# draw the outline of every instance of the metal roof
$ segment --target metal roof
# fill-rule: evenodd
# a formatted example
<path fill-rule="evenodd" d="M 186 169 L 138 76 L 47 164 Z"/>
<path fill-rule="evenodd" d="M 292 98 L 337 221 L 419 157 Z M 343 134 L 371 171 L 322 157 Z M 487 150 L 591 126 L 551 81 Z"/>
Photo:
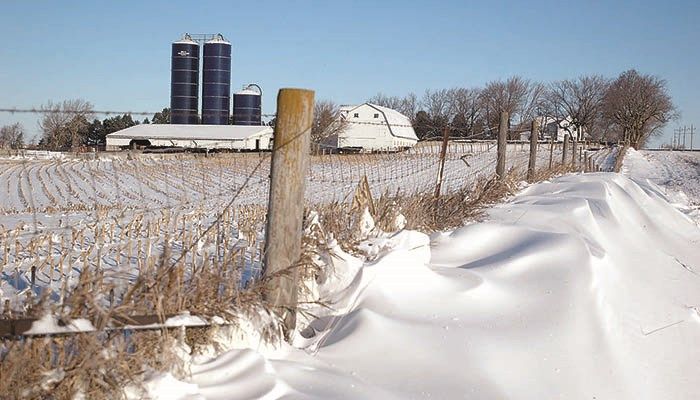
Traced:
<path fill-rule="evenodd" d="M 253 137 L 273 134 L 273 129 L 268 126 L 217 125 L 197 125 L 175 124 L 139 124 L 107 135 L 108 138 L 142 139 L 147 139 L 152 138 L 156 139 L 207 140 L 242 140 Z"/>

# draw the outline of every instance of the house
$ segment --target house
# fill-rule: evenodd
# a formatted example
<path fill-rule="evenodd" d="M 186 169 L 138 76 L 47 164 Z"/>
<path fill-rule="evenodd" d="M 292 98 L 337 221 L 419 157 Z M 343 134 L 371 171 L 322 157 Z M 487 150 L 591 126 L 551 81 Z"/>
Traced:
<path fill-rule="evenodd" d="M 323 141 L 322 146 L 333 149 L 353 151 L 396 151 L 409 148 L 415 145 L 418 140 L 409 118 L 395 110 L 369 103 L 365 103 L 357 106 L 341 106 L 338 121 L 331 126 L 332 133 Z"/>
<path fill-rule="evenodd" d="M 106 151 L 113 151 L 136 147 L 174 148 L 206 149 L 210 150 L 217 149 L 222 149 L 244 151 L 268 150 L 272 148 L 273 129 L 268 126 L 210 125 L 161 124 L 140 124 L 107 135 L 106 142 Z"/>
<path fill-rule="evenodd" d="M 577 140 L 590 139 L 590 134 L 584 130 L 582 135 L 578 135 L 575 127 L 571 125 L 571 118 L 559 119 L 553 117 L 541 116 L 537 117 L 540 128 L 540 139 L 550 141 L 553 137 L 555 142 L 563 142 L 565 136 L 571 136 Z M 530 131 L 528 130 L 520 133 L 520 140 L 529 140 L 530 135 Z"/>

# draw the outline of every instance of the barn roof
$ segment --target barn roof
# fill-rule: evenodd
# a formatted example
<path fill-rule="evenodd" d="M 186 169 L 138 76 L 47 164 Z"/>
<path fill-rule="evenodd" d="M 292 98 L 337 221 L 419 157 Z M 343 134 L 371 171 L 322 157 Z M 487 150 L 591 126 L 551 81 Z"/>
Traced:
<path fill-rule="evenodd" d="M 414 140 L 418 140 L 409 118 L 395 110 L 385 107 L 370 103 L 365 103 L 355 106 L 344 106 L 340 107 L 340 110 L 348 113 L 357 108 L 364 106 L 368 106 L 380 112 L 383 116 L 389 128 L 390 133 L 394 136 Z M 353 123 L 352 120 L 348 120 L 349 123 Z"/>
<path fill-rule="evenodd" d="M 174 124 L 140 124 L 107 135 L 108 138 L 141 139 L 169 139 L 192 140 L 242 140 L 257 136 L 272 135 L 273 129 L 268 126 L 215 125 L 196 125 Z"/>

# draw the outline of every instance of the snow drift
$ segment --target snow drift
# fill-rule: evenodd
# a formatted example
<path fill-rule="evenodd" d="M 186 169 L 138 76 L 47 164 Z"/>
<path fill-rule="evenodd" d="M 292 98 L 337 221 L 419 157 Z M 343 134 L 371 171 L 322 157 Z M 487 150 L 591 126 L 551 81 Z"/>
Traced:
<path fill-rule="evenodd" d="M 402 231 L 384 244 L 392 249 L 361 268 L 345 269 L 356 273 L 334 301 L 342 309 L 335 315 L 326 316 L 312 324 L 316 336 L 305 339 L 298 337 L 295 348 L 288 346 L 275 352 L 254 349 L 232 350 L 214 359 L 192 364 L 186 390 L 161 376 L 148 387 L 154 396 L 217 399 L 284 398 L 321 399 L 330 398 L 617 399 L 690 399 L 696 395 L 700 356 L 700 229 L 686 216 L 673 207 L 656 187 L 638 184 L 620 174 L 602 173 L 567 176 L 528 187 L 508 203 L 491 208 L 486 221 L 429 237 L 417 232 Z"/>

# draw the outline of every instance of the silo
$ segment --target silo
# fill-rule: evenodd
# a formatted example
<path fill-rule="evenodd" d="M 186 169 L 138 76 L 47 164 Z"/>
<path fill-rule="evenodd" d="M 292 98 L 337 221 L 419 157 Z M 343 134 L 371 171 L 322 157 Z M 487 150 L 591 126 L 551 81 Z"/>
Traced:
<path fill-rule="evenodd" d="M 223 125 L 228 124 L 230 105 L 231 56 L 231 44 L 222 37 L 219 33 L 215 38 L 206 42 L 204 45 L 202 108 L 202 124 Z"/>
<path fill-rule="evenodd" d="M 234 125 L 262 125 L 261 116 L 261 102 L 262 92 L 259 86 L 255 84 L 250 84 L 240 91 L 234 94 L 233 105 L 233 120 Z"/>
<path fill-rule="evenodd" d="M 172 43 L 171 66 L 171 99 L 170 103 L 171 113 L 171 124 L 196 124 L 197 122 L 199 91 L 199 64 L 200 46 L 186 33 L 181 40 Z"/>

